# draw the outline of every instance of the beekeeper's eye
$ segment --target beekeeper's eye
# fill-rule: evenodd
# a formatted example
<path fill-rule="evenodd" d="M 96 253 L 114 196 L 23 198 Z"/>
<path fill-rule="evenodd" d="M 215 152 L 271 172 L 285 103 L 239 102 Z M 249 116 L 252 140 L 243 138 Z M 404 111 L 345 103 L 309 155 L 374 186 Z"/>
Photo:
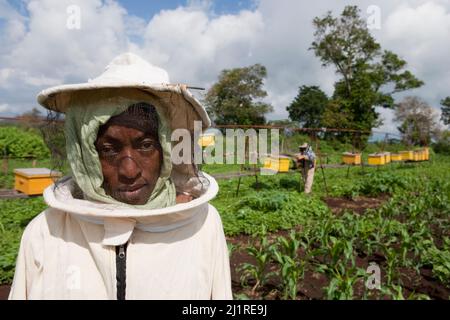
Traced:
<path fill-rule="evenodd" d="M 99 153 L 100 157 L 109 157 L 113 156 L 117 154 L 117 151 L 113 144 L 107 143 L 105 143 L 99 146 Z"/>
<path fill-rule="evenodd" d="M 153 151 L 157 149 L 159 144 L 155 141 L 149 138 L 145 138 L 147 139 L 143 139 L 140 143 L 139 149 L 146 152 Z"/>

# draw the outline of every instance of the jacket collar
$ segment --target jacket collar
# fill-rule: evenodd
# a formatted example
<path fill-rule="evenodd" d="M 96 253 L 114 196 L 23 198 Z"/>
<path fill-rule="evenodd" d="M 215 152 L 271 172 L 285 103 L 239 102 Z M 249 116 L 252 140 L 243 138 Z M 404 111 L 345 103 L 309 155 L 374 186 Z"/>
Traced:
<path fill-rule="evenodd" d="M 44 199 L 49 207 L 71 214 L 77 218 L 88 222 L 103 225 L 105 229 L 105 235 L 102 243 L 105 245 L 120 245 L 128 241 L 135 227 L 146 232 L 165 232 L 179 228 L 195 221 L 203 213 L 208 210 L 208 202 L 216 196 L 218 191 L 218 185 L 215 179 L 205 173 L 202 173 L 209 182 L 209 186 L 205 193 L 199 197 L 189 202 L 174 205 L 170 207 L 148 210 L 136 209 L 125 206 L 111 204 L 107 204 L 90 200 L 78 199 L 73 196 L 75 189 L 75 184 L 71 177 L 66 177 L 60 180 L 56 185 L 52 185 L 46 188 L 44 192 Z"/>

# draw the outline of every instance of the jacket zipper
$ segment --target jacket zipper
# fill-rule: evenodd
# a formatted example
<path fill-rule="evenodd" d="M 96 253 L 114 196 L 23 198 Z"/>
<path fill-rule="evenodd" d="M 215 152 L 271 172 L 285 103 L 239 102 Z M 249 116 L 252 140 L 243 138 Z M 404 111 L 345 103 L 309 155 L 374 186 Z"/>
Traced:
<path fill-rule="evenodd" d="M 116 246 L 116 272 L 117 294 L 117 300 L 125 300 L 126 286 L 126 264 L 127 248 L 127 244 L 122 244 L 124 245 Z"/>

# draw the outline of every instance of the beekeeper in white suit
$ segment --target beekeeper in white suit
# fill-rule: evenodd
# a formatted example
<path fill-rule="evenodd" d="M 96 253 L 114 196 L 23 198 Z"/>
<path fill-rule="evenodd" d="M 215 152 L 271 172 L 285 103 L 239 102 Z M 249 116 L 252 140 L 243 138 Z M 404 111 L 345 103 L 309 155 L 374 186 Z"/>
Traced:
<path fill-rule="evenodd" d="M 204 129 L 211 123 L 204 109 L 183 85 L 170 84 L 168 76 L 164 70 L 151 65 L 134 54 L 127 53 L 116 57 L 101 75 L 88 83 L 59 86 L 42 91 L 38 96 L 39 103 L 48 109 L 65 113 L 65 128 L 67 156 L 72 170 L 72 176 L 64 178 L 44 191 L 44 197 L 49 207 L 30 222 L 22 237 L 10 299 L 232 299 L 228 252 L 220 216 L 214 207 L 207 203 L 218 193 L 218 185 L 212 177 L 197 170 L 194 164 L 171 164 L 171 132 L 179 127 L 193 132 L 194 120 L 201 121 Z"/>

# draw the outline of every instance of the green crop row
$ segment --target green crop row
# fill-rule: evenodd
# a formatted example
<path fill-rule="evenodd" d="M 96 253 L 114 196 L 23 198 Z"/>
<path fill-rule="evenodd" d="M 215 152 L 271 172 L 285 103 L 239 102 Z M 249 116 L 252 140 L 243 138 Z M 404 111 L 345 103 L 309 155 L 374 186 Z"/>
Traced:
<path fill-rule="evenodd" d="M 0 248 L 1 252 L 0 257 L 0 284 L 7 283 L 11 283 L 13 278 L 16 259 L 22 234 L 26 226 L 32 219 L 46 208 L 45 204 L 42 197 L 35 198 L 28 199 L 0 200 Z"/>

